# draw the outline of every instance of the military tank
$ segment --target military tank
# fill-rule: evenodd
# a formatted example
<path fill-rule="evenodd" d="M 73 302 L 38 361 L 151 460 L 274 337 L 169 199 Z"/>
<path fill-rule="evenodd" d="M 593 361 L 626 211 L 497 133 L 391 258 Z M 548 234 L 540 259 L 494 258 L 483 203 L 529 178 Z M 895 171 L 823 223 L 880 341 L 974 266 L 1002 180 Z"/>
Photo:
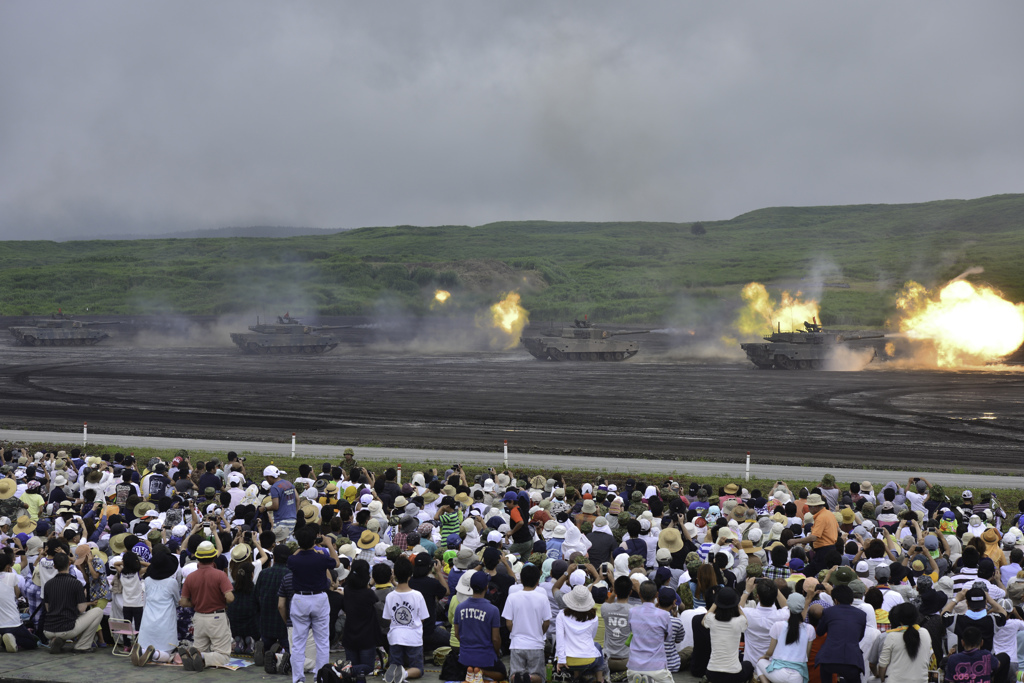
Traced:
<path fill-rule="evenodd" d="M 839 354 L 848 351 L 861 355 L 868 363 L 880 355 L 887 357 L 885 333 L 872 331 L 836 332 L 824 331 L 815 319 L 812 323 L 804 322 L 804 330 L 782 333 L 781 328 L 764 337 L 764 342 L 740 344 L 749 359 L 758 369 L 784 369 L 789 370 L 822 369 Z"/>
<path fill-rule="evenodd" d="M 534 337 L 521 337 L 520 341 L 535 358 L 542 360 L 569 361 L 621 361 L 634 356 L 639 352 L 639 343 L 635 341 L 613 340 L 613 337 L 628 335 L 649 333 L 651 330 L 629 331 L 609 331 L 593 327 L 592 323 L 586 318 L 582 321 L 574 320 L 574 326 L 548 331 L 545 335 Z"/>
<path fill-rule="evenodd" d="M 103 330 L 91 329 L 93 326 L 119 324 L 115 322 L 84 322 L 75 320 L 70 316 L 58 311 L 48 319 L 36 320 L 27 325 L 8 328 L 19 346 L 74 346 L 93 345 L 110 337 L 109 333 Z"/>
<path fill-rule="evenodd" d="M 277 317 L 277 323 L 261 323 L 257 317 L 257 324 L 249 327 L 250 333 L 231 333 L 231 340 L 246 353 L 261 354 L 319 354 L 333 350 L 340 342 L 335 336 L 316 334 L 324 330 L 341 329 L 348 326 L 311 326 L 302 324 L 300 320 L 287 314 Z"/>

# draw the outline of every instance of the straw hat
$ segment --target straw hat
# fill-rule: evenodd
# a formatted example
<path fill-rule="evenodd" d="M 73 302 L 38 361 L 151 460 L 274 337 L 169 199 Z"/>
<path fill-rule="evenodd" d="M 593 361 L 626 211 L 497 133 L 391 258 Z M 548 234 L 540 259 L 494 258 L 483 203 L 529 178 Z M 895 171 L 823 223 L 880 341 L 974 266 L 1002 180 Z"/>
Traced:
<path fill-rule="evenodd" d="M 134 507 L 133 512 L 134 516 L 138 518 L 142 518 L 148 510 L 156 510 L 156 504 L 147 501 L 139 503 Z"/>
<path fill-rule="evenodd" d="M 319 514 L 316 508 L 312 505 L 308 505 L 301 510 L 306 524 L 319 523 Z"/>
<path fill-rule="evenodd" d="M 30 517 L 26 515 L 17 518 L 17 521 L 13 528 L 14 535 L 21 533 L 30 533 L 36 529 L 36 522 L 32 521 Z"/>
<path fill-rule="evenodd" d="M 209 541 L 202 541 L 197 548 L 195 555 L 197 559 L 211 559 L 216 558 L 217 554 L 216 546 Z"/>
<path fill-rule="evenodd" d="M 109 549 L 115 554 L 119 555 L 124 553 L 126 549 L 125 542 L 126 538 L 130 535 L 127 533 L 122 533 L 110 537 L 109 542 Z"/>
<path fill-rule="evenodd" d="M 357 544 L 360 549 L 366 550 L 373 549 L 379 543 L 380 539 L 377 534 L 369 530 L 363 531 Z"/>
<path fill-rule="evenodd" d="M 566 608 L 579 612 L 585 613 L 594 608 L 595 602 L 590 591 L 586 586 L 580 585 L 575 585 L 569 593 L 565 595 L 563 602 Z"/>
<path fill-rule="evenodd" d="M 233 547 L 231 551 L 231 559 L 236 562 L 242 562 L 248 559 L 252 554 L 251 548 L 248 544 L 242 543 Z"/>
<path fill-rule="evenodd" d="M 666 549 L 671 553 L 679 552 L 683 548 L 684 544 L 679 530 L 671 527 L 661 531 L 658 537 L 658 547 Z"/>
<path fill-rule="evenodd" d="M 810 507 L 820 506 L 824 506 L 825 502 L 823 498 L 818 494 L 810 494 L 807 499 L 807 505 Z"/>
<path fill-rule="evenodd" d="M 724 487 L 724 491 L 725 491 L 727 495 L 733 495 L 737 493 L 739 489 L 735 483 L 729 483 Z"/>
<path fill-rule="evenodd" d="M 17 484 L 13 478 L 0 479 L 0 500 L 12 498 L 17 488 Z"/>

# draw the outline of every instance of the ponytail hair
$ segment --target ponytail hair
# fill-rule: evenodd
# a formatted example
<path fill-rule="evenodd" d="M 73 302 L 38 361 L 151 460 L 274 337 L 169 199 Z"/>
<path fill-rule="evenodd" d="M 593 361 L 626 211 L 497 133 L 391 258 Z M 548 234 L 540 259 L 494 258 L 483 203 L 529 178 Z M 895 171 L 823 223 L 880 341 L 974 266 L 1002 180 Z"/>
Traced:
<path fill-rule="evenodd" d="M 894 607 L 890 614 L 890 621 L 898 621 L 900 626 L 904 627 L 903 636 L 904 645 L 908 655 L 911 659 L 916 659 L 920 650 L 921 638 L 918 628 L 918 623 L 919 613 L 916 607 L 910 603 L 903 603 Z"/>
<path fill-rule="evenodd" d="M 134 574 L 138 574 L 141 570 L 141 563 L 139 558 L 133 550 L 129 549 L 123 554 L 122 561 L 122 576 L 129 576 Z"/>
<path fill-rule="evenodd" d="M 804 623 L 803 618 L 803 614 L 799 612 L 791 612 L 788 621 L 788 627 L 785 642 L 788 646 L 799 641 L 800 631 Z"/>

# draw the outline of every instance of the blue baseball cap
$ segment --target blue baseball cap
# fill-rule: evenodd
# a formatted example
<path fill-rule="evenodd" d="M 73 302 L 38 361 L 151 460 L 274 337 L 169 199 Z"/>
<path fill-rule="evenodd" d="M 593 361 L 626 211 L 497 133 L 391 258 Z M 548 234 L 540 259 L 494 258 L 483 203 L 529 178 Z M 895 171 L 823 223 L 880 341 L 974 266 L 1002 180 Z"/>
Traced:
<path fill-rule="evenodd" d="M 462 539 L 459 534 L 455 533 L 449 535 L 446 539 L 446 544 L 448 548 L 456 547 L 461 545 Z"/>
<path fill-rule="evenodd" d="M 517 501 L 518 497 L 516 493 L 512 491 L 507 491 L 503 497 L 503 502 L 513 502 Z"/>

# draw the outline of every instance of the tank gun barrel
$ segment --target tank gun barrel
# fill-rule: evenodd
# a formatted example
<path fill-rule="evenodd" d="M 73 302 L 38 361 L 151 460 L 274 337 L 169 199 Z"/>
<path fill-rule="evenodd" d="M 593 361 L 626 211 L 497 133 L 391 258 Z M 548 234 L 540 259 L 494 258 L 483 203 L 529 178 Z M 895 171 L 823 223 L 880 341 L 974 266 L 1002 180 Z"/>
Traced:
<path fill-rule="evenodd" d="M 85 327 L 89 326 L 110 325 L 119 325 L 124 324 L 120 321 L 90 321 L 88 322 L 80 322 L 81 326 Z"/>
<path fill-rule="evenodd" d="M 609 331 L 607 336 L 619 336 L 639 334 L 647 334 L 652 332 L 652 330 L 638 330 L 634 331 L 628 330 L 620 330 L 618 331 Z"/>

